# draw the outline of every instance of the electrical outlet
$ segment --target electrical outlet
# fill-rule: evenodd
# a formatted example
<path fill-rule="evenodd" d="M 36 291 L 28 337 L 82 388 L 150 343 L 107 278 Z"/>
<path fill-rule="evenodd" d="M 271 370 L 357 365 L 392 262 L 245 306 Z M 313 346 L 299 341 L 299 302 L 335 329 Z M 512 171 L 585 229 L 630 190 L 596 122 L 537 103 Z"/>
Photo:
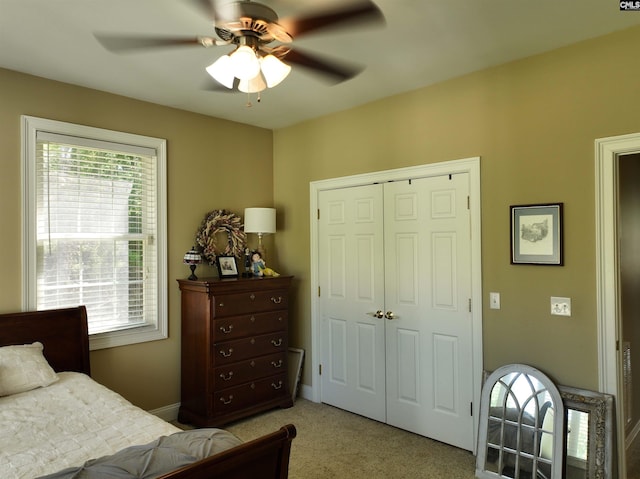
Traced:
<path fill-rule="evenodd" d="M 571 299 L 562 297 L 551 297 L 551 314 L 554 315 L 567 316 L 571 316 Z"/>
<path fill-rule="evenodd" d="M 496 292 L 490 292 L 489 296 L 490 308 L 491 309 L 500 309 L 500 293 Z"/>

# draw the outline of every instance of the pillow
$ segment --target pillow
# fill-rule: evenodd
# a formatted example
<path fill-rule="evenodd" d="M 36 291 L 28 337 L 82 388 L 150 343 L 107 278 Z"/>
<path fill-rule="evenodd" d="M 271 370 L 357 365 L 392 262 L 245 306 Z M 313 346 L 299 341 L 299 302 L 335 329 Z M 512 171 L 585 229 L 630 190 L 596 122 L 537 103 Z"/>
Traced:
<path fill-rule="evenodd" d="M 43 355 L 43 346 L 39 341 L 32 344 L 7 346 L 0 347 L 0 396 L 6 396 L 50 385 L 58 380 L 58 376 L 45 359 Z"/>

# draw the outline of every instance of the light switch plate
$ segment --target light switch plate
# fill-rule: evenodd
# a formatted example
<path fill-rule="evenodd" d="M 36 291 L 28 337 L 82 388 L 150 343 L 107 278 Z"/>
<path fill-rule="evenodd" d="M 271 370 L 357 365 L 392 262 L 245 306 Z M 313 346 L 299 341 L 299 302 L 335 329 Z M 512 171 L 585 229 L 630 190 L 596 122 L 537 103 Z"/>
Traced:
<path fill-rule="evenodd" d="M 500 293 L 496 292 L 489 292 L 490 309 L 500 309 Z"/>
<path fill-rule="evenodd" d="M 564 297 L 551 297 L 551 314 L 554 315 L 567 316 L 571 316 L 571 299 Z"/>

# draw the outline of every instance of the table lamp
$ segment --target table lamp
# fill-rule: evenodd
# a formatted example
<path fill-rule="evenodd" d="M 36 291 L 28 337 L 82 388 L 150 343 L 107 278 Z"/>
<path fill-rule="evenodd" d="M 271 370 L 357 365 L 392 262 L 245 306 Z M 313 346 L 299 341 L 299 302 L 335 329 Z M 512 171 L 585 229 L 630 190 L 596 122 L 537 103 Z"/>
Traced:
<path fill-rule="evenodd" d="M 276 233 L 276 208 L 245 208 L 244 213 L 244 229 L 245 233 L 254 233 L 258 235 L 258 246 L 257 250 L 262 256 L 264 259 L 265 252 L 262 240 L 263 235 L 268 234 Z"/>
<path fill-rule="evenodd" d="M 197 250 L 193 247 L 187 252 L 186 252 L 183 258 L 183 263 L 189 265 L 191 271 L 191 275 L 187 278 L 190 280 L 196 280 L 198 279 L 195 273 L 196 266 L 202 262 L 201 256 Z"/>

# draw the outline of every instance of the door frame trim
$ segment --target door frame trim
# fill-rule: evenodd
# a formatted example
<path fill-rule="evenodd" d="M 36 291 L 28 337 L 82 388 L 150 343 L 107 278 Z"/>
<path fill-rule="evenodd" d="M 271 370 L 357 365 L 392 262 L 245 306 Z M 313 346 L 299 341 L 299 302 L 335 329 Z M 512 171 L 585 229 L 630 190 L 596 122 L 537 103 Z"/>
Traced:
<path fill-rule="evenodd" d="M 481 227 L 481 201 L 480 156 L 462 159 L 335 178 L 310 182 L 310 275 L 311 321 L 311 366 L 312 370 L 311 401 L 321 402 L 321 381 L 319 372 L 321 349 L 320 339 L 321 335 L 318 291 L 319 285 L 319 271 L 318 224 L 317 217 L 319 192 L 327 190 L 352 187 L 384 182 L 461 173 L 469 173 L 469 179 L 471 248 L 471 287 L 472 315 L 473 407 L 474 454 L 476 453 L 481 391 L 483 372 L 482 315 Z"/>
<path fill-rule="evenodd" d="M 622 396 L 622 377 L 620 352 L 615 346 L 621 335 L 620 327 L 618 266 L 617 235 L 616 229 L 618 212 L 617 207 L 618 188 L 617 183 L 617 160 L 620 155 L 640 153 L 640 133 L 595 139 L 596 256 L 596 280 L 598 343 L 598 366 L 600 391 L 614 396 L 616 405 L 616 419 L 618 463 L 618 471 L 621 478 L 626 476 L 625 433 L 623 408 L 619 400 Z"/>

